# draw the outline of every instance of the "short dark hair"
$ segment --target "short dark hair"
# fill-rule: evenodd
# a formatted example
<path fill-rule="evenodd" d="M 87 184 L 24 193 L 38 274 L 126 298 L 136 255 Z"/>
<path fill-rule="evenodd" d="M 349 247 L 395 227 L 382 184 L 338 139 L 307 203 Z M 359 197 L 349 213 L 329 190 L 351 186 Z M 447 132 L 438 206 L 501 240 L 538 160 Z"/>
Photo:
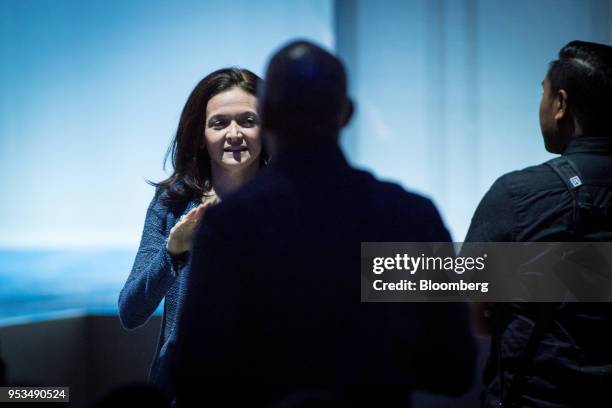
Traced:
<path fill-rule="evenodd" d="M 612 111 L 612 47 L 607 45 L 580 41 L 572 41 L 563 47 L 559 52 L 559 59 L 550 63 L 547 76 L 553 92 L 563 89 L 567 92 L 569 109 L 586 134 L 593 136 L 608 136 L 612 129 L 611 115 Z"/>
<path fill-rule="evenodd" d="M 276 52 L 269 62 L 266 74 L 266 82 L 260 89 L 262 120 L 262 130 L 275 130 L 282 134 L 284 140 L 314 140 L 337 132 L 338 123 L 347 99 L 347 82 L 345 70 L 340 60 L 322 48 L 310 42 L 300 40 L 289 43 Z"/>
<path fill-rule="evenodd" d="M 208 101 L 217 94 L 237 87 L 252 95 L 256 95 L 257 87 L 262 80 L 254 73 L 245 69 L 233 67 L 216 70 L 208 75 L 199 82 L 189 96 L 181 114 L 176 134 L 167 151 L 164 160 L 164 168 L 170 156 L 174 173 L 168 178 L 158 183 L 149 183 L 166 191 L 162 199 L 164 203 L 170 207 L 176 208 L 193 199 L 200 199 L 202 195 L 211 189 L 211 161 L 207 149 L 201 147 L 201 143 L 204 136 L 206 109 Z M 265 148 L 262 143 L 262 150 L 260 160 L 263 166 L 266 156 Z"/>

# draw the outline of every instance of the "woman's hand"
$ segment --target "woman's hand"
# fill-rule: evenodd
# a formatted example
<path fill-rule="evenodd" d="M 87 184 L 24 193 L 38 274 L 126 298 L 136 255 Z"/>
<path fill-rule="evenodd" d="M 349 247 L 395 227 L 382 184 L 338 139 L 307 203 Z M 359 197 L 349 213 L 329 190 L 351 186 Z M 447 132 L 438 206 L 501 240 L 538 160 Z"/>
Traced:
<path fill-rule="evenodd" d="M 196 228 L 201 220 L 206 209 L 211 206 L 212 203 L 208 202 L 199 205 L 199 206 L 190 210 L 187 214 L 183 215 L 170 231 L 170 233 L 166 243 L 166 250 L 172 255 L 177 255 L 191 250 Z"/>

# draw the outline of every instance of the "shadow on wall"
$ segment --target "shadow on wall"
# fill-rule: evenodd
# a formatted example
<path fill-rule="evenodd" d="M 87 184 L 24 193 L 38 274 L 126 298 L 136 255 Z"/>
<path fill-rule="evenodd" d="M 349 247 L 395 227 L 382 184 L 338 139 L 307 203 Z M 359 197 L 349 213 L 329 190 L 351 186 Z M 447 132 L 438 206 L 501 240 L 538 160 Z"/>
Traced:
<path fill-rule="evenodd" d="M 93 408 L 110 408 L 126 406 L 132 407 L 163 408 L 170 408 L 170 403 L 162 393 L 149 386 L 143 384 L 141 385 L 134 385 L 122 387 L 111 392 L 101 400 L 93 405 Z"/>
<path fill-rule="evenodd" d="M 149 367 L 156 348 L 160 324 L 160 318 L 155 316 L 144 326 L 129 333 L 122 328 L 116 316 L 82 316 L 71 318 L 0 327 L 1 354 L 5 364 L 5 384 L 16 386 L 70 386 L 70 408 L 90 407 L 94 401 L 101 401 L 105 397 L 111 397 L 110 392 L 132 384 L 143 384 L 147 381 Z"/>
<path fill-rule="evenodd" d="M 0 355 L 4 360 L 4 366 L 0 359 L 0 385 L 27 386 L 70 386 L 70 408 L 128 406 L 167 407 L 167 402 L 156 391 L 145 385 L 150 364 L 156 348 L 161 318 L 154 316 L 145 326 L 133 331 L 124 331 L 116 316 L 96 316 L 92 315 L 0 327 Z M 461 398 L 452 398 L 417 392 L 413 393 L 412 404 L 413 408 L 467 408 L 479 406 L 482 370 L 488 353 L 488 339 L 479 338 L 480 349 L 478 365 L 474 387 Z M 41 403 L 35 403 L 34 407 L 42 407 Z M 26 408 L 27 404 L 20 403 L 20 407 Z M 57 403 L 52 403 L 52 407 L 57 407 Z"/>

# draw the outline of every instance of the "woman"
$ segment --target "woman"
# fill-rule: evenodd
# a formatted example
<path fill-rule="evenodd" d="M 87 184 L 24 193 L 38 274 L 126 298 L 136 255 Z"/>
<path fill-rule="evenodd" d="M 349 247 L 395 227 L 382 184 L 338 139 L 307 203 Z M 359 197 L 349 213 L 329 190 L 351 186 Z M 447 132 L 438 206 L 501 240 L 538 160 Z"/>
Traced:
<path fill-rule="evenodd" d="M 166 155 L 172 156 L 173 174 L 167 179 L 159 183 L 150 183 L 156 186 L 156 192 L 147 212 L 141 243 L 131 272 L 119 296 L 119 314 L 122 325 L 128 329 L 139 327 L 147 321 L 165 297 L 161 331 L 157 351 L 151 368 L 150 381 L 159 388 L 170 392 L 157 374 L 158 364 L 172 335 L 182 295 L 178 278 L 189 270 L 189 255 L 193 242 L 196 227 L 209 207 L 253 177 L 264 162 L 255 94 L 260 78 L 248 70 L 233 68 L 227 68 L 213 72 L 202 80 L 191 93 L 182 112 L 176 135 Z"/>

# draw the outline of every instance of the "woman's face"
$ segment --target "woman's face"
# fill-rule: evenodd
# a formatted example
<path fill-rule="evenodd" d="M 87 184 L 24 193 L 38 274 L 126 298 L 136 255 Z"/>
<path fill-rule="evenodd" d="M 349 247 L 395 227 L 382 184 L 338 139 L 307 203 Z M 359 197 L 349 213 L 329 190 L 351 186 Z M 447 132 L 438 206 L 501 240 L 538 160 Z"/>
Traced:
<path fill-rule="evenodd" d="M 204 136 L 206 147 L 210 157 L 212 167 L 216 166 L 227 171 L 240 171 L 259 159 L 261 151 L 261 141 L 259 133 L 259 117 L 256 111 L 256 97 L 237 87 L 235 87 L 216 95 L 209 100 L 206 109 L 206 119 Z"/>

